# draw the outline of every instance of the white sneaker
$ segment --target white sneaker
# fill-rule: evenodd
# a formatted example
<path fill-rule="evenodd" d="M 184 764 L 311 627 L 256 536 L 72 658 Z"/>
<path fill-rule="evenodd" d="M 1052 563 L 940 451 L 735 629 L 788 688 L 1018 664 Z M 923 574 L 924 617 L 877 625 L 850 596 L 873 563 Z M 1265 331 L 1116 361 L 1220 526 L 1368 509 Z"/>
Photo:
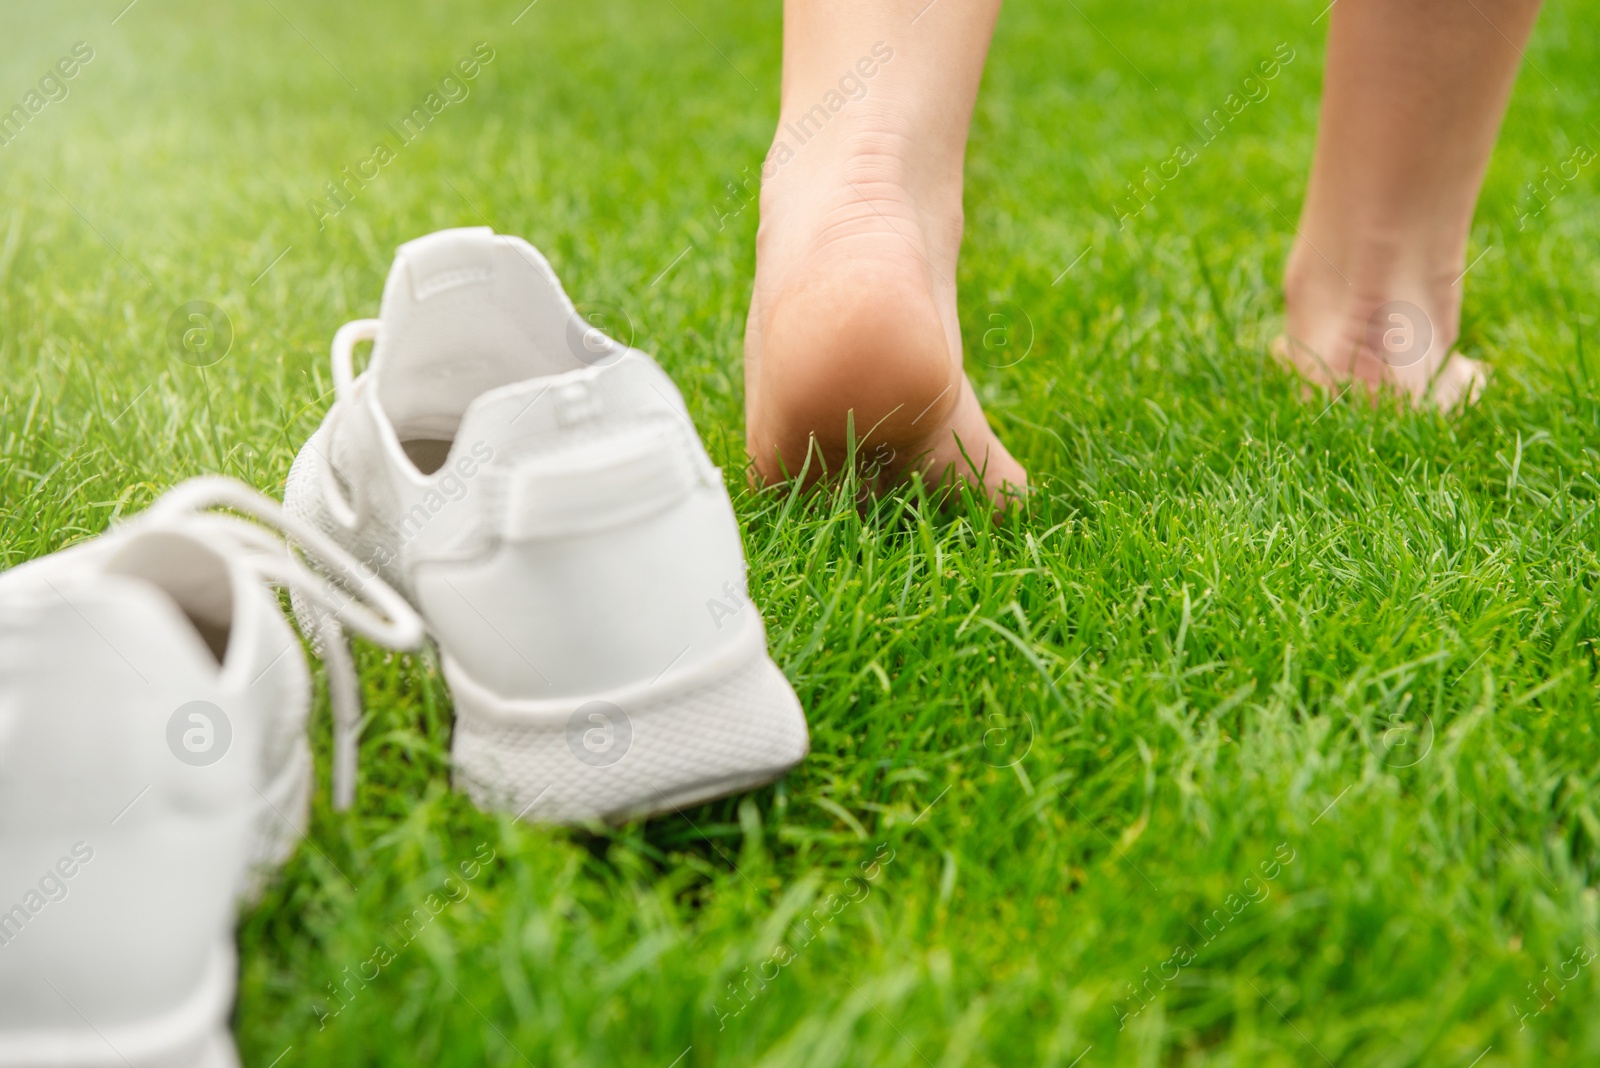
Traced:
<path fill-rule="evenodd" d="M 332 342 L 336 404 L 296 460 L 286 488 L 286 510 L 323 529 L 413 601 L 437 642 L 456 711 L 453 751 L 456 779 L 479 805 L 538 820 L 569 822 L 648 815 L 766 783 L 801 761 L 809 747 L 804 718 L 792 688 L 767 655 L 762 619 L 746 595 L 744 556 L 726 487 L 707 456 L 675 386 L 649 356 L 611 339 L 578 315 L 545 259 L 527 242 L 479 228 L 441 231 L 402 245 L 386 284 L 379 319 L 348 323 Z M 376 342 L 366 373 L 352 377 L 351 348 L 369 338 Z"/>
<path fill-rule="evenodd" d="M 312 694 L 304 654 L 266 581 L 303 591 L 318 608 L 336 712 L 347 736 L 358 715 L 352 670 L 337 619 L 376 641 L 401 648 L 421 644 L 422 626 L 407 604 L 316 533 L 282 516 L 275 503 L 230 480 L 206 477 L 178 486 L 143 514 L 104 536 L 0 574 L 0 1068 L 221 1068 L 238 1064 L 227 1022 L 236 983 L 233 934 L 235 899 L 254 889 L 262 866 L 283 861 L 306 826 L 312 764 L 304 728 Z M 312 553 L 349 568 L 365 604 L 353 603 L 313 575 L 260 525 L 204 511 L 219 504 L 289 532 Z M 340 789 L 348 794 L 350 767 L 336 768 Z"/>

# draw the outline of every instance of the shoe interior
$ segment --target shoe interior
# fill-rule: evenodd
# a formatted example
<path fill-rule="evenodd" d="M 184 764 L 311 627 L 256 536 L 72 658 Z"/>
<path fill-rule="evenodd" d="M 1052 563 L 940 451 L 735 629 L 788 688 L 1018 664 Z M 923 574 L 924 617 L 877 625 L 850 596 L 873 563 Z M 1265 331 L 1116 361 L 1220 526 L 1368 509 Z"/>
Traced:
<path fill-rule="evenodd" d="M 428 438 L 402 439 L 401 443 L 404 453 L 421 474 L 432 474 L 441 468 L 447 460 L 453 441 Z"/>
<path fill-rule="evenodd" d="M 106 567 L 106 572 L 142 579 L 169 597 L 191 625 L 220 666 L 225 660 L 231 636 L 234 611 L 232 583 L 226 563 L 219 555 L 196 540 L 174 533 L 154 532 L 135 537 L 115 555 Z"/>
<path fill-rule="evenodd" d="M 596 352 L 596 334 L 576 314 L 546 260 L 528 242 L 480 228 L 441 231 L 402 245 L 386 283 L 380 315 L 384 327 L 372 359 L 378 373 L 378 402 L 417 469 L 430 474 L 443 465 L 468 406 L 484 392 L 511 384 L 592 366 L 611 349 L 602 338 Z"/>

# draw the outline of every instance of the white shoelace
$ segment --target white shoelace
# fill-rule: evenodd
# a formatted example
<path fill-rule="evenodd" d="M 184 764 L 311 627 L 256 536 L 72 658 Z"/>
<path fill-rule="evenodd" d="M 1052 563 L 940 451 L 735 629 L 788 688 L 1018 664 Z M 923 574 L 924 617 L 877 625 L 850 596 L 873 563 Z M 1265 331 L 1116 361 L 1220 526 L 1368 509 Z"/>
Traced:
<path fill-rule="evenodd" d="M 377 644 L 406 651 L 420 646 L 425 632 L 421 619 L 400 595 L 321 531 L 285 513 L 279 504 L 240 482 L 220 476 L 202 476 L 177 485 L 131 523 L 202 535 L 205 544 L 243 566 L 265 583 L 301 594 L 317 621 L 313 638 L 327 666 L 328 685 L 334 722 L 333 802 L 336 810 L 348 810 L 354 799 L 362 716 L 359 681 L 341 623 Z M 343 589 L 325 580 L 299 559 L 296 547 L 326 573 L 338 575 Z M 253 519 L 254 523 L 213 510 L 225 508 Z"/>

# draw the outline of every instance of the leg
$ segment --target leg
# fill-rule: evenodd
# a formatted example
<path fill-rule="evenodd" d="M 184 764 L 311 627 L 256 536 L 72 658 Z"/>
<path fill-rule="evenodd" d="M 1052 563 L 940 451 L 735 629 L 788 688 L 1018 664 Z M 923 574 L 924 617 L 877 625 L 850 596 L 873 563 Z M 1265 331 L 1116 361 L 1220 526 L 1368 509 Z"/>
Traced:
<path fill-rule="evenodd" d="M 1470 219 L 1540 0 L 1339 0 L 1332 9 L 1320 129 L 1300 230 L 1286 273 L 1288 357 L 1311 380 L 1328 385 L 1350 376 L 1370 384 L 1391 382 L 1420 403 L 1430 397 L 1447 408 L 1472 397 L 1483 382 L 1479 366 L 1449 352 L 1457 339 Z"/>
<path fill-rule="evenodd" d="M 962 231 L 963 164 L 969 122 L 1000 0 L 786 0 L 780 122 L 763 172 L 755 283 L 745 342 L 748 442 L 759 476 L 771 480 L 798 473 L 814 438 L 830 470 L 837 471 L 846 454 L 848 419 L 874 472 L 892 478 L 916 469 L 936 478 L 951 470 L 994 493 L 1025 486 L 1025 474 L 990 430 L 965 375 L 956 309 L 955 270 Z"/>

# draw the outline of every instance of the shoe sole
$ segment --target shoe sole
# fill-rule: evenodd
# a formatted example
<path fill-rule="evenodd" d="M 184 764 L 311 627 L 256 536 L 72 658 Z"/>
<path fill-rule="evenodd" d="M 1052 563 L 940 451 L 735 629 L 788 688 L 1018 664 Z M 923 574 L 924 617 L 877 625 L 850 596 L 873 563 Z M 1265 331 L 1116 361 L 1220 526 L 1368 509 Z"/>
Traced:
<path fill-rule="evenodd" d="M 802 761 L 810 747 L 802 707 L 787 679 L 766 654 L 764 633 L 755 625 L 740 645 L 713 663 L 656 684 L 630 687 L 567 701 L 518 702 L 500 697 L 471 681 L 446 656 L 443 667 L 457 707 L 453 751 L 457 786 L 484 810 L 510 812 L 530 822 L 574 824 L 627 821 L 673 811 L 771 782 Z"/>

